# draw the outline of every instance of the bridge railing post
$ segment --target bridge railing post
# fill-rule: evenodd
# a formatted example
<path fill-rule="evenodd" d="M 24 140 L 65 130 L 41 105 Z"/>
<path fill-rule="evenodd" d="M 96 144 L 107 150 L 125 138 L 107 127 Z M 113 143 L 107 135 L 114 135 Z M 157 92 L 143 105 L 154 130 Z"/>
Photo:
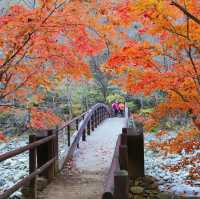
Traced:
<path fill-rule="evenodd" d="M 76 119 L 76 130 L 78 130 L 79 126 L 79 119 Z"/>
<path fill-rule="evenodd" d="M 90 135 L 90 119 L 87 124 L 87 135 Z"/>
<path fill-rule="evenodd" d="M 120 171 L 116 171 L 114 175 L 114 199 L 128 199 L 129 187 L 129 183 L 128 172 L 125 170 L 118 170 Z"/>
<path fill-rule="evenodd" d="M 94 131 L 94 115 L 92 115 L 91 118 L 91 130 Z"/>
<path fill-rule="evenodd" d="M 30 182 L 30 183 L 23 187 L 22 192 L 23 193 L 23 197 L 34 199 L 37 199 L 37 177 L 33 178 Z M 30 149 L 29 152 L 29 174 L 33 173 L 37 168 L 37 150 L 35 147 L 34 149 Z M 29 135 L 29 144 L 30 144 L 36 141 L 36 136 L 34 135 Z"/>
<path fill-rule="evenodd" d="M 95 110 L 94 114 L 94 118 L 95 126 L 94 124 L 95 128 L 96 128 L 98 124 L 97 117 L 97 111 Z"/>
<path fill-rule="evenodd" d="M 143 128 L 141 127 L 137 127 L 136 129 L 134 128 L 128 128 L 127 131 L 127 136 L 128 154 L 128 168 L 129 176 L 135 179 L 139 177 L 143 177 L 144 175 L 144 143 Z"/>
<path fill-rule="evenodd" d="M 127 145 L 124 145 L 120 144 L 119 149 L 119 161 L 120 169 L 123 170 L 127 170 L 128 172 L 128 149 Z"/>
<path fill-rule="evenodd" d="M 58 138 L 58 126 L 55 131 L 54 146 L 54 157 L 56 158 L 55 161 L 55 175 L 58 173 L 59 169 L 59 145 L 58 141 L 59 143 Z"/>
<path fill-rule="evenodd" d="M 49 148 L 48 147 L 48 143 L 45 143 L 37 147 L 37 166 L 38 168 L 45 164 L 48 160 L 48 152 Z M 41 132 L 36 135 L 36 139 L 39 140 L 44 138 L 48 136 L 48 132 L 46 131 L 42 131 L 44 132 Z M 39 176 L 46 178 L 48 178 L 48 174 L 46 169 L 45 171 L 42 172 Z"/>
<path fill-rule="evenodd" d="M 86 130 L 84 128 L 82 135 L 82 141 L 86 141 Z"/>
<path fill-rule="evenodd" d="M 67 125 L 67 137 L 68 147 L 71 145 L 70 140 L 71 142 L 70 137 L 71 137 L 70 134 L 70 125 Z"/>
<path fill-rule="evenodd" d="M 37 147 L 37 168 L 41 167 L 42 166 L 46 163 L 51 159 L 55 157 L 56 157 L 56 153 L 58 153 L 57 143 L 54 143 L 58 141 L 54 139 L 51 140 Z M 55 164 L 56 160 L 53 165 L 52 163 L 46 170 L 42 172 L 39 176 L 43 177 L 49 180 L 50 181 L 54 176 L 56 172 L 55 169 L 56 168 Z M 45 138 L 54 134 L 55 132 L 55 130 L 51 129 L 53 130 L 49 130 L 41 132 L 36 135 L 36 140 L 39 140 Z"/>
<path fill-rule="evenodd" d="M 100 114 L 100 108 L 98 108 L 97 111 L 97 127 L 99 125 L 100 121 L 100 116 L 99 118 Z"/>
<path fill-rule="evenodd" d="M 119 159 L 120 169 L 123 170 L 128 170 L 128 154 L 127 139 L 127 129 L 125 128 L 122 129 L 122 134 L 120 136 L 119 154 Z"/>
<path fill-rule="evenodd" d="M 47 141 L 48 150 L 47 152 L 48 160 L 50 160 L 55 157 L 55 139 L 52 140 L 51 139 L 48 143 Z M 50 181 L 54 178 L 55 174 L 55 161 L 53 165 L 52 163 L 47 170 L 48 174 L 48 180 Z M 54 131 L 53 130 L 49 130 L 48 132 L 48 136 L 49 136 L 53 135 Z"/>
<path fill-rule="evenodd" d="M 99 124 L 100 124 L 102 120 L 101 119 L 101 106 L 99 109 Z"/>
<path fill-rule="evenodd" d="M 104 119 L 103 118 L 103 106 L 101 109 L 101 123 Z"/>

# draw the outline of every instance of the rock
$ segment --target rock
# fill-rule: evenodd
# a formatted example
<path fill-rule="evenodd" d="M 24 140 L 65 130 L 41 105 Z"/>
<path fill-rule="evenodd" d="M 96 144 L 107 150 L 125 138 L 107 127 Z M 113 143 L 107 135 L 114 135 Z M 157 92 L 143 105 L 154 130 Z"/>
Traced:
<path fill-rule="evenodd" d="M 137 178 L 135 181 L 134 185 L 137 186 L 142 186 L 143 184 L 143 180 L 141 178 Z"/>
<path fill-rule="evenodd" d="M 147 150 L 146 152 L 145 150 L 145 155 L 147 156 L 151 156 L 155 153 L 153 151 Z"/>
<path fill-rule="evenodd" d="M 10 195 L 9 199 L 22 199 L 22 193 L 19 191 L 15 192 L 11 197 Z"/>
<path fill-rule="evenodd" d="M 4 161 L 3 166 L 10 166 L 12 164 L 12 160 L 8 159 Z"/>
<path fill-rule="evenodd" d="M 38 177 L 37 180 L 37 187 L 38 191 L 42 191 L 48 184 L 48 180 L 42 177 Z"/>
<path fill-rule="evenodd" d="M 5 185 L 6 184 L 6 180 L 4 179 L 0 179 L 0 187 Z"/>
<path fill-rule="evenodd" d="M 129 193 L 129 197 L 128 195 L 129 199 L 132 199 L 134 197 L 133 194 Z"/>
<path fill-rule="evenodd" d="M 148 190 L 149 189 L 157 190 L 158 188 L 158 184 L 155 182 L 154 182 L 148 186 Z"/>
<path fill-rule="evenodd" d="M 167 192 L 160 192 L 162 193 L 158 193 L 157 196 L 159 199 L 172 199 L 173 197 L 173 195 L 171 193 Z"/>
<path fill-rule="evenodd" d="M 170 177 L 166 175 L 166 176 L 163 177 L 163 180 L 168 181 Z"/>
<path fill-rule="evenodd" d="M 151 184 L 155 182 L 155 178 L 151 176 L 145 176 L 144 179 L 143 179 L 146 184 Z"/>
<path fill-rule="evenodd" d="M 143 193 L 144 189 L 143 187 L 137 186 L 132 186 L 131 189 L 130 189 L 133 194 L 139 194 Z"/>
<path fill-rule="evenodd" d="M 139 186 L 141 183 L 141 182 L 136 180 L 134 184 L 135 186 Z"/>

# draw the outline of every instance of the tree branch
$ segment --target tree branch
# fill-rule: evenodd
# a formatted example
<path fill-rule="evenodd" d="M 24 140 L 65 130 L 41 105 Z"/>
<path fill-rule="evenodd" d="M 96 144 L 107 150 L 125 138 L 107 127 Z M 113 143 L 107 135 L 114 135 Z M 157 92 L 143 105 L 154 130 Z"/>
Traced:
<path fill-rule="evenodd" d="M 171 5 L 173 5 L 183 12 L 183 13 L 195 22 L 200 25 L 200 19 L 193 15 L 187 10 L 182 6 L 175 1 L 173 0 L 171 1 Z"/>

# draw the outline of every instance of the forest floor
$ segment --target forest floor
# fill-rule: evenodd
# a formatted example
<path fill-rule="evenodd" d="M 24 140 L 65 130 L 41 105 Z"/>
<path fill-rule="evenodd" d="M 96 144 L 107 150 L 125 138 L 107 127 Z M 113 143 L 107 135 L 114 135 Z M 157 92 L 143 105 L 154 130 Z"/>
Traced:
<path fill-rule="evenodd" d="M 73 199 L 100 199 L 102 195 L 103 191 L 103 184 L 105 180 L 106 175 L 110 166 L 115 147 L 116 141 L 118 136 L 121 132 L 121 128 L 125 126 L 125 120 L 122 118 L 111 118 L 103 122 L 92 134 L 92 135 L 87 137 L 87 142 L 80 142 L 80 147 L 75 153 L 73 161 L 69 164 L 65 165 L 65 167 L 56 179 L 45 189 L 39 195 L 39 199 L 56 199 L 54 198 L 64 199 L 68 198 Z"/>
<path fill-rule="evenodd" d="M 145 161 L 145 174 L 153 177 L 157 179 L 157 182 L 161 191 L 167 191 L 172 193 L 176 195 L 188 197 L 196 197 L 200 198 L 200 179 L 193 180 L 188 178 L 190 169 L 192 166 L 191 164 L 183 165 L 179 170 L 175 171 L 171 171 L 165 167 L 170 166 L 178 164 L 181 159 L 186 157 L 191 158 L 198 154 L 200 154 L 200 150 L 195 150 L 190 153 L 185 153 L 183 150 L 181 153 L 173 154 L 167 154 L 162 151 L 160 151 L 147 147 L 149 142 L 152 141 L 160 142 L 166 140 L 168 140 L 176 136 L 176 131 L 170 131 L 165 135 L 162 136 L 158 139 L 155 134 L 151 133 L 144 133 L 145 139 L 145 147 L 144 151 Z M 200 161 L 197 161 L 195 166 L 200 169 Z"/>

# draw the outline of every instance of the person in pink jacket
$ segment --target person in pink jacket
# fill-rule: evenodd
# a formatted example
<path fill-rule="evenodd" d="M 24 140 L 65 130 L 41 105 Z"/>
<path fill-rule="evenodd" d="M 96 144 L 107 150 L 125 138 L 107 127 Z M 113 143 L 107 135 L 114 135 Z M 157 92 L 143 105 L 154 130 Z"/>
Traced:
<path fill-rule="evenodd" d="M 112 109 L 116 118 L 117 114 L 118 116 L 119 110 L 119 103 L 117 101 L 112 104 Z"/>

